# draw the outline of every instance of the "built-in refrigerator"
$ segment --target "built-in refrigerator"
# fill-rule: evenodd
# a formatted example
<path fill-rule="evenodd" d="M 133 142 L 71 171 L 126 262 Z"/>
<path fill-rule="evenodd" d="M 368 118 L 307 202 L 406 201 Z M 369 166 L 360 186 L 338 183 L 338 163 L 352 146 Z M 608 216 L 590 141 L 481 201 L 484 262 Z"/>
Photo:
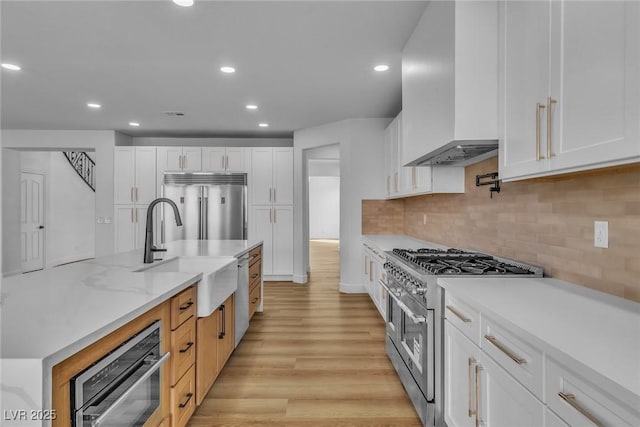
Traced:
<path fill-rule="evenodd" d="M 187 239 L 197 239 L 246 240 L 247 232 L 247 173 L 226 174 L 222 173 L 165 173 L 163 177 L 162 196 L 170 199 L 176 203 L 183 222 L 183 227 L 176 227 L 173 211 L 169 205 L 163 203 L 161 217 L 161 243 Z"/>

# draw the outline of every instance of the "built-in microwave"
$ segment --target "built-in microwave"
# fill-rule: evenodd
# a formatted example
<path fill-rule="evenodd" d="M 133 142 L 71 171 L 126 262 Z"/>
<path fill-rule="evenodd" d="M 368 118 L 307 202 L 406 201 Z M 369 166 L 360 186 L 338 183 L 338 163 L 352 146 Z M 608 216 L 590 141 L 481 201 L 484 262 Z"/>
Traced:
<path fill-rule="evenodd" d="M 158 320 L 133 336 L 88 368 L 71 379 L 71 393 L 72 427 L 142 426 L 161 407 L 161 368 L 170 356 L 169 352 L 161 356 L 161 337 L 162 328 L 161 321 Z"/>

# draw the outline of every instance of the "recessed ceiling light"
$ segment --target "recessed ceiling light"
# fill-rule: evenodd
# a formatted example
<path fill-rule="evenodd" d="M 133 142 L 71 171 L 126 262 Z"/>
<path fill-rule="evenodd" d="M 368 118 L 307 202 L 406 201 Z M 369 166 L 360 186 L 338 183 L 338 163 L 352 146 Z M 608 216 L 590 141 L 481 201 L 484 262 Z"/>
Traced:
<path fill-rule="evenodd" d="M 258 106 L 254 104 L 247 104 L 246 107 L 247 110 L 257 110 L 258 108 Z"/>
<path fill-rule="evenodd" d="M 234 68 L 230 66 L 224 66 L 220 68 L 220 71 L 224 73 L 229 73 L 227 74 L 233 73 L 236 71 L 235 68 Z"/>
<path fill-rule="evenodd" d="M 177 5 L 185 7 L 189 7 L 193 5 L 195 1 L 191 0 L 173 0 L 173 2 Z"/>
<path fill-rule="evenodd" d="M 9 63 L 4 63 L 0 64 L 2 67 L 3 68 L 14 71 L 20 71 L 21 69 L 21 67 L 17 65 Z"/>
<path fill-rule="evenodd" d="M 374 67 L 374 70 L 380 72 L 386 71 L 390 68 L 389 67 L 388 65 L 381 64 Z"/>
<path fill-rule="evenodd" d="M 87 102 L 87 107 L 94 109 L 97 109 L 101 108 L 101 104 L 89 102 L 88 104 Z"/>
<path fill-rule="evenodd" d="M 259 125 L 257 126 L 262 127 L 269 127 L 269 124 L 267 123 L 259 123 Z"/>
<path fill-rule="evenodd" d="M 139 127 L 140 125 L 140 123 L 136 122 L 129 122 L 129 125 L 135 127 Z"/>

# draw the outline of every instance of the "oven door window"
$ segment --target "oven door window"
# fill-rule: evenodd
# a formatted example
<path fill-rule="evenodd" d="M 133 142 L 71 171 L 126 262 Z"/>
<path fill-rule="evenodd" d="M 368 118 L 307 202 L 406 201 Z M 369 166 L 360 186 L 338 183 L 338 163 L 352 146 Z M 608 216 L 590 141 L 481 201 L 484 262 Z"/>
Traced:
<path fill-rule="evenodd" d="M 84 408 L 79 411 L 77 424 L 86 427 L 109 427 L 142 426 L 160 406 L 161 374 L 161 365 L 168 357 L 168 353 L 161 359 L 150 358 L 141 362 L 135 370 L 98 396 Z"/>
<path fill-rule="evenodd" d="M 426 332 L 427 330 L 426 323 L 416 323 L 402 310 L 401 333 L 401 344 L 404 349 L 413 362 L 415 367 L 422 373 L 423 368 L 422 363 L 426 342 Z"/>

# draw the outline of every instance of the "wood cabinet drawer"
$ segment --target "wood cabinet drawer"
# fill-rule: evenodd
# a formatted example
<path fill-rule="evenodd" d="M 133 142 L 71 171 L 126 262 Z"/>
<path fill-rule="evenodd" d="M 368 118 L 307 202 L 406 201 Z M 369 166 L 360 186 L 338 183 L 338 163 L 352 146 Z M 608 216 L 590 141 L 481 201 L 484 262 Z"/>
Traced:
<path fill-rule="evenodd" d="M 465 302 L 452 296 L 447 291 L 445 298 L 445 306 L 444 310 L 445 318 L 475 344 L 480 346 L 480 312 Z"/>
<path fill-rule="evenodd" d="M 249 251 L 249 265 L 251 265 L 256 262 L 262 259 L 262 245 L 261 245 Z"/>
<path fill-rule="evenodd" d="M 175 427 L 181 427 L 185 426 L 195 410 L 195 368 L 193 365 L 187 372 L 171 390 L 172 426 Z"/>
<path fill-rule="evenodd" d="M 171 424 L 170 417 L 167 417 L 163 419 L 158 426 L 159 427 L 170 427 Z"/>
<path fill-rule="evenodd" d="M 196 286 L 192 286 L 171 299 L 171 329 L 174 330 L 178 328 L 181 324 L 196 313 Z"/>
<path fill-rule="evenodd" d="M 543 401 L 543 352 L 532 344 L 508 331 L 497 321 L 483 315 L 481 322 L 481 333 L 482 337 L 481 348 L 488 355 L 539 399 Z"/>
<path fill-rule="evenodd" d="M 250 319 L 254 315 L 256 311 L 260 304 L 261 296 L 261 287 L 259 286 L 255 286 L 251 291 L 249 297 L 249 313 Z"/>
<path fill-rule="evenodd" d="M 597 387 L 598 382 L 596 377 L 587 379 L 567 368 L 555 360 L 548 357 L 546 365 L 546 377 L 545 386 L 547 405 L 570 426 L 602 425 L 607 426 L 640 426 L 640 409 L 633 412 L 621 403 L 609 397 L 610 395 Z"/>
<path fill-rule="evenodd" d="M 260 280 L 260 278 L 262 270 L 262 264 L 261 259 L 253 264 L 249 267 L 249 280 L 250 284 L 253 284 L 256 280 Z"/>
<path fill-rule="evenodd" d="M 170 379 L 171 385 L 175 385 L 179 380 L 195 362 L 196 358 L 196 317 L 192 316 L 175 330 L 171 332 L 171 347 L 172 359 Z"/>

